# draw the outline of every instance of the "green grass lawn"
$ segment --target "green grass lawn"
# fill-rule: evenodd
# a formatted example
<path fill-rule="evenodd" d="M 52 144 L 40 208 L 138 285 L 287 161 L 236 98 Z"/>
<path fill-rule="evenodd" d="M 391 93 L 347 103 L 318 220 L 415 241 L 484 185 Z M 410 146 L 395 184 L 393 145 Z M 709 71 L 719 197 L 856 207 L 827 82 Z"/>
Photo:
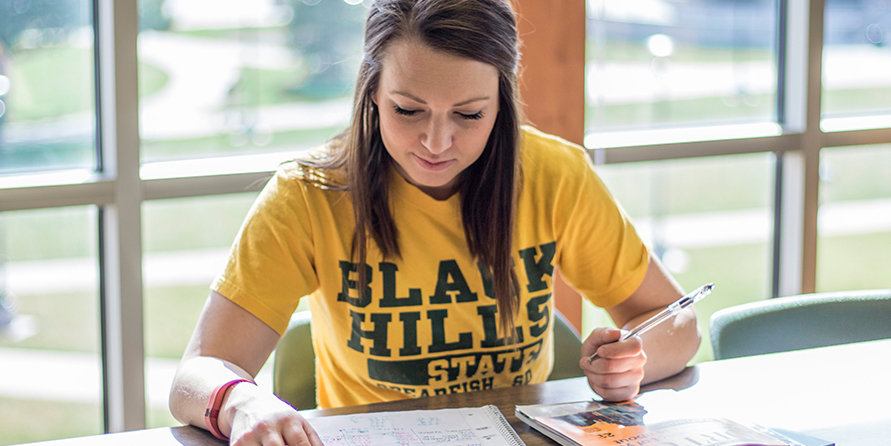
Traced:
<path fill-rule="evenodd" d="M 206 197 L 159 200 L 147 202 L 143 205 L 143 231 L 144 249 L 147 253 L 228 248 L 234 240 L 244 218 L 258 194 L 256 191 L 246 193 Z"/>
<path fill-rule="evenodd" d="M 103 433 L 103 416 L 98 394 L 96 402 L 92 404 L 86 403 L 48 402 L 16 399 L 0 398 L 0 445 L 9 445 L 99 434 Z"/>
<path fill-rule="evenodd" d="M 100 434 L 104 433 L 102 408 L 97 394 L 97 403 L 48 402 L 5 398 L 0 398 L 0 445 L 10 445 Z M 150 427 L 180 426 L 167 409 L 152 409 L 147 412 Z"/>
<path fill-rule="evenodd" d="M 57 118 L 74 114 L 87 113 L 93 111 L 95 102 L 93 53 L 91 48 L 50 47 L 29 50 L 14 53 L 11 59 L 9 106 L 9 122 L 18 122 Z M 139 88 L 141 97 L 146 97 L 161 89 L 169 80 L 166 72 L 150 64 L 139 62 Z"/>

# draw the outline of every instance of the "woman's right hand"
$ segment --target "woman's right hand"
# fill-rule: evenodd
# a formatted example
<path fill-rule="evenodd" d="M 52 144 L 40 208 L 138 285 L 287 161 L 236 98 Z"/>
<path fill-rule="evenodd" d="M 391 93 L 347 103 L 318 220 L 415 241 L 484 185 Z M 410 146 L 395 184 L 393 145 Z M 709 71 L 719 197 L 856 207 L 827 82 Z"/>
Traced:
<path fill-rule="evenodd" d="M 220 428 L 223 433 L 229 432 L 230 444 L 241 446 L 323 446 L 321 439 L 309 423 L 293 408 L 269 392 L 252 385 L 241 384 L 236 386 L 227 396 L 220 419 Z"/>
<path fill-rule="evenodd" d="M 246 310 L 219 294 L 212 292 L 207 302 L 175 376 L 171 389 L 170 404 L 171 413 L 182 423 L 206 428 L 204 414 L 208 399 L 216 386 L 238 378 L 254 380 L 281 337 L 278 333 Z M 267 389 L 241 382 L 230 389 L 222 403 L 217 426 L 223 435 L 229 435 L 231 445 L 322 446 L 320 438 L 311 426 L 298 412 Z"/>

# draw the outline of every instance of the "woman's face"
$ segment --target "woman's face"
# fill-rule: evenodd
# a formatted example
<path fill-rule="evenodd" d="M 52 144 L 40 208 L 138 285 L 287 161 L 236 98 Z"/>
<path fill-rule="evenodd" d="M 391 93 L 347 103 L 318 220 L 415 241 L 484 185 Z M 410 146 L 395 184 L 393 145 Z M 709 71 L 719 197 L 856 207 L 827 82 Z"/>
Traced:
<path fill-rule="evenodd" d="M 493 65 L 436 51 L 423 44 L 404 41 L 391 43 L 383 59 L 380 83 L 372 98 L 379 110 L 381 135 L 386 149 L 395 162 L 397 171 L 408 181 L 435 199 L 444 200 L 457 191 L 459 174 L 479 158 L 485 147 L 498 113 L 499 73 Z"/>

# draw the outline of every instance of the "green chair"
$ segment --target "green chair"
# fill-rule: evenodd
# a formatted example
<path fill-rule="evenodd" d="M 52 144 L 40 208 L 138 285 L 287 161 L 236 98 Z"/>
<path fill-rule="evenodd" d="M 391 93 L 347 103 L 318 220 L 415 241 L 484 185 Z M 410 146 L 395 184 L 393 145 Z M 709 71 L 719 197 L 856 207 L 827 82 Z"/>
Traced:
<path fill-rule="evenodd" d="M 554 325 L 554 334 L 555 356 L 553 368 L 548 381 L 584 376 L 584 374 L 579 366 L 579 362 L 581 358 L 581 348 L 582 342 L 579 334 L 560 311 L 555 310 Z"/>
<path fill-rule="evenodd" d="M 293 314 L 286 333 L 279 342 L 274 354 L 273 367 L 273 389 L 275 394 L 298 410 L 317 408 L 315 372 L 315 357 L 311 337 L 311 314 L 308 310 Z M 581 343 L 579 335 L 561 313 L 555 312 L 554 338 L 555 342 L 555 362 L 549 380 L 563 379 L 584 375 L 579 367 Z"/>
<path fill-rule="evenodd" d="M 715 359 L 723 359 L 873 340 L 891 338 L 891 290 L 854 291 L 817 293 L 775 298 L 726 308 L 713 314 L 710 320 L 710 336 Z"/>
<path fill-rule="evenodd" d="M 311 311 L 301 311 L 294 314 L 284 335 L 279 342 L 274 353 L 273 374 L 273 391 L 280 398 L 298 410 L 317 408 L 316 395 L 315 358 L 311 332 Z"/>

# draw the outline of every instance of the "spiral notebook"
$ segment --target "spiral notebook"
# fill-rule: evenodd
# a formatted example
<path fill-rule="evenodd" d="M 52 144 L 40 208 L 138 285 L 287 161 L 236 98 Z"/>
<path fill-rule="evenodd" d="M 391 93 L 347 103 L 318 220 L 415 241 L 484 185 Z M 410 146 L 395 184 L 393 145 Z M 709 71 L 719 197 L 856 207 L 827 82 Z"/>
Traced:
<path fill-rule="evenodd" d="M 480 407 L 366 413 L 309 418 L 309 422 L 318 433 L 326 446 L 378 445 L 407 446 L 436 445 L 465 446 L 477 445 L 486 446 L 525 446 L 522 441 L 496 406 L 487 405 Z"/>

